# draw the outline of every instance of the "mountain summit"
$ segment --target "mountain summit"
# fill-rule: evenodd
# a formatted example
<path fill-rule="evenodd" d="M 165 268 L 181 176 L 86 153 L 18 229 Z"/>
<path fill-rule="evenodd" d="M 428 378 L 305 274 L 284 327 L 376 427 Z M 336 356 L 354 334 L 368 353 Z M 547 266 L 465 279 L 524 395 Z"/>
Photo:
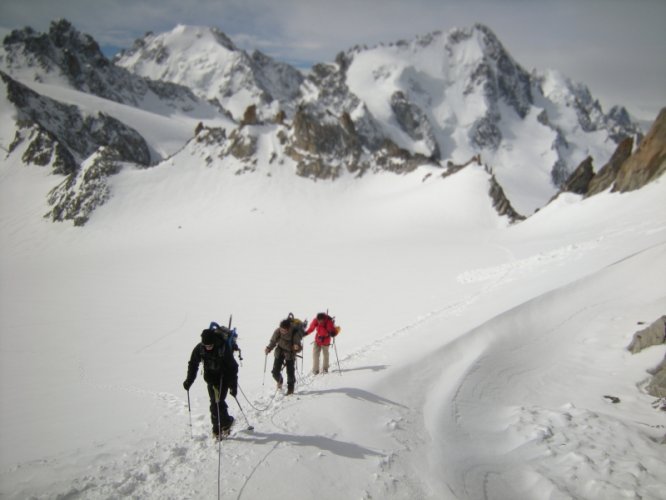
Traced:
<path fill-rule="evenodd" d="M 127 164 L 163 166 L 182 160 L 185 151 L 201 159 L 207 167 L 230 169 L 239 174 L 270 173 L 277 165 L 305 178 L 333 180 L 344 176 L 359 177 L 375 172 L 408 173 L 425 166 L 424 179 L 446 178 L 469 164 L 481 166 L 490 176 L 488 190 L 500 212 L 516 220 L 545 205 L 567 182 L 571 174 L 589 156 L 602 166 L 612 157 L 619 144 L 628 139 L 639 143 L 642 133 L 623 107 L 615 107 L 606 114 L 587 88 L 554 71 L 529 73 L 514 59 L 491 30 L 482 24 L 371 47 L 355 47 L 339 54 L 332 62 L 315 64 L 307 74 L 256 51 L 251 54 L 238 48 L 228 36 L 216 29 L 180 25 L 166 33 L 145 35 L 111 61 L 104 57 L 92 37 L 79 33 L 68 21 L 54 21 L 48 33 L 40 34 L 29 28 L 12 32 L 3 42 L 0 64 L 11 110 L 5 130 L 18 130 L 4 145 L 10 152 L 34 151 L 27 158 L 54 165 L 53 173 L 70 177 L 52 201 L 51 216 L 85 222 L 93 209 L 110 196 L 110 186 L 84 169 L 104 158 L 103 178 L 116 174 Z M 73 127 L 63 126 L 58 113 L 44 113 L 39 107 L 64 111 Z M 97 187 L 85 186 L 92 176 Z M 131 138 L 131 145 L 123 146 L 123 138 Z M 102 108 L 105 113 L 91 120 Z"/>
<path fill-rule="evenodd" d="M 156 35 L 150 32 L 135 42 L 133 47 L 118 54 L 114 59 L 116 65 L 127 69 L 136 74 L 158 81 L 172 82 L 192 89 L 197 95 L 220 102 L 235 117 L 240 119 L 248 106 L 257 105 L 260 110 L 275 114 L 280 108 L 280 104 L 285 105 L 297 99 L 303 78 L 299 71 L 286 64 L 275 61 L 258 51 L 249 54 L 235 46 L 227 36 L 217 29 L 179 25 L 169 32 Z"/>

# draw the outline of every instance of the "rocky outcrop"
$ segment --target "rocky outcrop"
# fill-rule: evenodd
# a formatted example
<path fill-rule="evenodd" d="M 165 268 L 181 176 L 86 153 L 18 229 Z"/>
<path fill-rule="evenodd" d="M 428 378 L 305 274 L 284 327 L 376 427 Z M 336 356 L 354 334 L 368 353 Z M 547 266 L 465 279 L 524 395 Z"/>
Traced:
<path fill-rule="evenodd" d="M 94 210 L 108 200 L 111 194 L 108 182 L 109 177 L 116 174 L 121 170 L 120 155 L 113 147 L 102 147 L 97 152 L 84 162 L 78 172 L 69 176 L 59 185 L 50 192 L 47 200 L 52 209 L 44 216 L 54 221 L 61 221 L 72 220 L 75 226 L 81 226 L 85 224 Z"/>
<path fill-rule="evenodd" d="M 293 120 L 291 133 L 289 138 L 290 142 L 286 150 L 287 154 L 297 162 L 297 173 L 302 176 L 317 178 L 337 178 L 343 167 L 352 172 L 359 160 L 361 151 L 360 144 L 352 123 L 348 116 L 336 117 L 328 113 L 323 113 L 317 108 L 310 106 L 300 106 Z"/>
<path fill-rule="evenodd" d="M 9 154 L 13 153 L 22 144 L 27 144 L 22 156 L 23 163 L 45 167 L 49 166 L 54 174 L 65 175 L 69 175 L 74 173 L 78 170 L 78 165 L 69 150 L 63 146 L 53 134 L 34 123 L 18 123 L 19 127 L 12 143 L 9 148 Z"/>
<path fill-rule="evenodd" d="M 562 186 L 561 192 L 570 192 L 583 195 L 587 193 L 590 185 L 590 183 L 594 176 L 593 162 L 592 157 L 588 156 L 574 171 Z"/>
<path fill-rule="evenodd" d="M 507 216 L 512 223 L 525 220 L 525 216 L 518 213 L 512 206 L 505 194 L 503 189 L 494 175 L 491 175 L 489 192 L 494 208 L 500 216 Z"/>
<path fill-rule="evenodd" d="M 390 105 L 396 119 L 400 126 L 412 140 L 423 143 L 430 153 L 429 157 L 434 160 L 440 159 L 440 152 L 438 144 L 431 127 L 430 123 L 420 108 L 409 101 L 402 91 L 396 91 L 391 97 Z"/>
<path fill-rule="evenodd" d="M 588 189 L 585 195 L 590 196 L 604 191 L 611 187 L 615 181 L 622 165 L 631 155 L 633 147 L 633 138 L 625 138 L 618 146 L 607 164 L 602 167 L 590 181 Z"/>
<path fill-rule="evenodd" d="M 619 170 L 613 191 L 627 192 L 640 188 L 664 174 L 666 170 L 666 108 L 662 108 L 651 129 L 646 135 L 633 155 L 623 163 Z"/>
<path fill-rule="evenodd" d="M 122 160 L 146 166 L 151 163 L 151 152 L 146 142 L 138 132 L 112 117 L 101 112 L 96 115 L 83 115 L 77 107 L 64 104 L 36 93 L 24 85 L 15 81 L 4 73 L 0 72 L 0 77 L 7 87 L 7 99 L 16 107 L 18 123 L 28 126 L 35 124 L 42 130 L 48 132 L 50 138 L 59 142 L 78 162 L 88 157 L 101 146 L 108 146 L 114 149 Z"/>
<path fill-rule="evenodd" d="M 251 105 L 246 108 L 243 117 L 240 123 L 240 127 L 251 125 L 255 125 L 259 124 L 259 120 L 257 114 L 257 109 L 256 105 Z"/>
<path fill-rule="evenodd" d="M 652 396 L 660 398 L 666 398 L 666 354 L 664 358 L 655 368 L 648 370 L 652 377 L 645 390 Z"/>
<path fill-rule="evenodd" d="M 634 354 L 652 346 L 666 343 L 666 316 L 662 316 L 646 328 L 635 333 L 630 344 L 627 349 Z M 666 355 L 663 361 L 656 367 L 647 371 L 653 376 L 646 388 L 647 392 L 653 396 L 661 398 L 666 398 Z"/>
<path fill-rule="evenodd" d="M 39 33 L 28 27 L 21 30 L 15 30 L 5 37 L 3 42 L 5 70 L 10 73 L 30 68 L 36 80 L 42 80 L 52 75 L 63 77 L 72 88 L 117 102 L 141 107 L 144 100 L 148 98 L 157 99 L 172 108 L 187 111 L 202 103 L 188 88 L 172 83 L 145 79 L 113 64 L 104 56 L 97 43 L 90 35 L 84 34 L 75 29 L 68 20 L 60 19 L 51 23 L 48 33 Z"/>
<path fill-rule="evenodd" d="M 666 316 L 662 316 L 646 328 L 635 333 L 630 344 L 627 348 L 633 354 L 637 353 L 648 347 L 649 347 L 666 343 Z"/>

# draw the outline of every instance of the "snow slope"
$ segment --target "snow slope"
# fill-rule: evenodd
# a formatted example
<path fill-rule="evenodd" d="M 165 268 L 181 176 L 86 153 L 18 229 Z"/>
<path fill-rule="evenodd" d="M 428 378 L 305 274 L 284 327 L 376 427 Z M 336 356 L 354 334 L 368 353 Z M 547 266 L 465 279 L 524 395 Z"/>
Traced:
<path fill-rule="evenodd" d="M 664 357 L 664 345 L 633 356 L 624 349 L 641 322 L 652 322 L 666 310 L 666 183 L 662 180 L 630 194 L 603 194 L 585 200 L 565 195 L 521 224 L 510 226 L 490 206 L 486 171 L 471 166 L 444 180 L 421 168 L 406 176 L 383 174 L 329 184 L 294 177 L 289 165 L 260 165 L 255 173 L 237 176 L 231 160 L 207 167 L 185 151 L 150 170 L 125 169 L 112 178 L 115 196 L 97 211 L 83 229 L 41 220 L 47 208 L 43 193 L 59 180 L 43 170 L 3 161 L 0 166 L 0 492 L 1 498 L 216 498 L 219 458 L 222 498 L 619 498 L 623 497 L 660 498 L 665 485 L 664 416 L 641 389 L 647 370 Z M 191 415 L 182 386 L 189 354 L 209 321 L 227 322 L 232 313 L 243 350 L 239 402 L 255 431 L 250 433 L 236 401 L 228 400 L 238 431 L 219 447 L 209 438 L 208 397 L 200 377 L 191 390 Z M 307 373 L 312 363 L 307 355 L 294 398 L 276 394 L 262 351 L 278 322 L 290 312 L 308 318 L 328 308 L 343 328 L 332 357 L 335 372 L 315 378 Z M 604 395 L 619 397 L 621 403 L 611 404 Z"/>

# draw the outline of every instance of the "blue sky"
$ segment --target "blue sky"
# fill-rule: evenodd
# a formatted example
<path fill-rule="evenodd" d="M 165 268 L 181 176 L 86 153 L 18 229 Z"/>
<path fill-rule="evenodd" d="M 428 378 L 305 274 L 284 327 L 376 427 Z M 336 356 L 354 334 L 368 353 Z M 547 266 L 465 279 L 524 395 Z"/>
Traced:
<path fill-rule="evenodd" d="M 557 69 L 574 80 L 586 84 L 607 110 L 613 104 L 624 104 L 635 116 L 650 121 L 666 103 L 666 0 L 282 0 L 1 0 L 0 5 L 0 33 L 26 26 L 45 32 L 53 19 L 66 18 L 78 29 L 93 36 L 108 53 L 118 48 L 128 47 L 147 31 L 159 32 L 171 30 L 177 23 L 219 27 L 241 48 L 259 50 L 275 58 L 303 67 L 319 62 L 332 61 L 336 53 L 357 45 L 372 45 L 382 42 L 392 42 L 437 30 L 447 31 L 454 27 L 466 27 L 480 21 L 490 27 L 517 61 L 527 69 Z"/>

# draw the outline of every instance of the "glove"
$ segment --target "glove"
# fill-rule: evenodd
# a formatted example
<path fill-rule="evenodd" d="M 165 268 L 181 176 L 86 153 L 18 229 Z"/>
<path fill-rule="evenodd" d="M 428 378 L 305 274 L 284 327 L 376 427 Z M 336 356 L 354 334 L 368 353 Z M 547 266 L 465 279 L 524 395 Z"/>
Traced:
<path fill-rule="evenodd" d="M 265 354 L 268 355 L 271 351 L 272 350 L 268 347 L 266 347 L 265 350 Z"/>
<path fill-rule="evenodd" d="M 190 387 L 191 387 L 193 382 L 189 380 L 185 380 L 183 383 L 183 386 L 186 391 L 189 391 Z"/>
<path fill-rule="evenodd" d="M 235 398 L 236 398 L 237 394 L 237 383 L 234 383 L 230 386 L 229 391 L 230 395 Z"/>
<path fill-rule="evenodd" d="M 297 344 L 294 344 L 293 347 L 293 351 L 295 352 L 299 352 L 301 350 L 301 346 Z"/>

